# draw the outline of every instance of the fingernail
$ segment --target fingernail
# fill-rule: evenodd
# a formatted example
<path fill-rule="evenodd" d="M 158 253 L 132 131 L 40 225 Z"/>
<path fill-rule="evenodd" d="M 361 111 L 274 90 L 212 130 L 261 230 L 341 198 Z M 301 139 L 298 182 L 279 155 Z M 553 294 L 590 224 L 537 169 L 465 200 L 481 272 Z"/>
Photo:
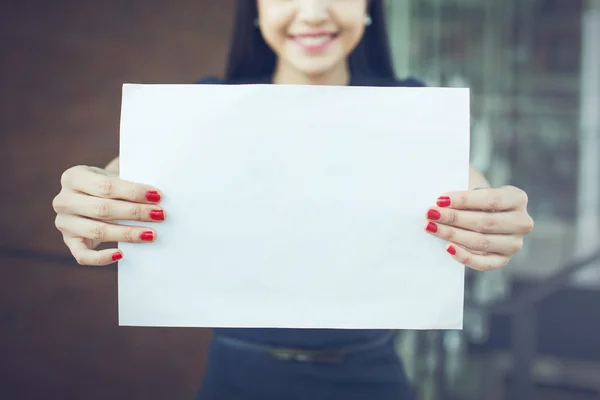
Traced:
<path fill-rule="evenodd" d="M 147 232 L 143 232 L 140 236 L 140 239 L 143 241 L 153 241 L 154 239 L 154 233 L 151 231 L 145 231 Z"/>
<path fill-rule="evenodd" d="M 452 256 L 456 255 L 456 250 L 454 246 L 450 245 L 446 250 L 449 254 L 454 255 Z"/>
<path fill-rule="evenodd" d="M 437 200 L 437 206 L 442 207 L 446 207 L 450 206 L 451 202 L 450 198 L 447 196 L 440 196 Z"/>
<path fill-rule="evenodd" d="M 147 201 L 151 202 L 156 203 L 160 202 L 161 198 L 160 193 L 159 195 L 158 191 L 149 191 L 146 193 L 146 197 Z"/>
<path fill-rule="evenodd" d="M 436 233 L 438 231 L 438 227 L 435 223 L 429 222 L 426 228 L 427 231 L 432 233 Z"/>
<path fill-rule="evenodd" d="M 430 209 L 427 214 L 427 218 L 431 220 L 438 220 L 441 218 L 441 214 L 437 210 L 431 209 Z"/>
<path fill-rule="evenodd" d="M 123 256 L 121 252 L 115 252 L 112 256 L 112 261 L 117 261 L 124 257 Z"/>
<path fill-rule="evenodd" d="M 149 215 L 152 220 L 161 221 L 162 221 L 165 219 L 164 212 L 163 210 L 152 210 Z"/>

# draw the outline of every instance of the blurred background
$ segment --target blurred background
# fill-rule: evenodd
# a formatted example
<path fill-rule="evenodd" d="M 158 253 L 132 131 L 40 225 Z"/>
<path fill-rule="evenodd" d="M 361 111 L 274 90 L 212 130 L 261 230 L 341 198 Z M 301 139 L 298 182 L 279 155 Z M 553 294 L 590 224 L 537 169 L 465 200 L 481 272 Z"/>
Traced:
<path fill-rule="evenodd" d="M 482 274 L 468 272 L 464 331 L 402 333 L 397 344 L 421 399 L 510 400 L 600 399 L 600 0 L 387 0 L 390 37 L 398 76 L 417 76 L 431 85 L 472 88 L 472 159 L 494 185 L 513 184 L 525 189 L 530 195 L 530 212 L 537 223 L 523 250 L 505 270 Z M 103 0 L 3 0 L 0 5 L 0 164 L 3 174 L 0 228 L 0 399 L 145 399 L 191 399 L 201 382 L 210 332 L 202 329 L 117 328 L 116 268 L 98 269 L 79 267 L 68 255 L 55 226 L 51 200 L 58 192 L 61 172 L 76 164 L 103 165 L 117 154 L 121 87 L 123 83 L 189 83 L 207 75 L 222 76 L 232 21 L 233 0 Z"/>

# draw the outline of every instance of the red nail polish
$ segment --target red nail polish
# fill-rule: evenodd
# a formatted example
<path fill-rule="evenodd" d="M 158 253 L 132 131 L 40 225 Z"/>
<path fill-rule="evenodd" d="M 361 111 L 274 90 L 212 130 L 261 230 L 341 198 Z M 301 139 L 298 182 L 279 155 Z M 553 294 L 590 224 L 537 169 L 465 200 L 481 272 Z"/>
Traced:
<path fill-rule="evenodd" d="M 436 233 L 438 231 L 438 227 L 435 223 L 429 222 L 426 228 L 427 231 L 432 233 Z"/>
<path fill-rule="evenodd" d="M 154 233 L 151 231 L 145 231 L 147 232 L 143 232 L 140 236 L 140 239 L 143 241 L 153 241 L 154 239 Z"/>
<path fill-rule="evenodd" d="M 455 254 L 456 256 L 456 251 L 455 247 L 451 245 L 451 246 L 448 247 L 447 250 L 448 253 L 454 256 Z"/>
<path fill-rule="evenodd" d="M 115 252 L 112 256 L 112 261 L 117 261 L 123 258 L 123 256 L 121 252 Z"/>
<path fill-rule="evenodd" d="M 431 209 L 430 209 L 427 214 L 427 218 L 431 220 L 438 220 L 441 218 L 441 214 L 437 210 Z"/>
<path fill-rule="evenodd" d="M 450 206 L 451 202 L 450 198 L 447 196 L 442 196 L 437 199 L 437 206 L 442 207 L 446 207 Z"/>
<path fill-rule="evenodd" d="M 149 191 L 146 193 L 146 197 L 147 201 L 151 202 L 156 203 L 160 202 L 161 198 L 160 194 L 156 191 Z"/>
<path fill-rule="evenodd" d="M 152 210 L 149 215 L 152 220 L 161 221 L 162 221 L 165 219 L 164 212 L 163 210 Z"/>

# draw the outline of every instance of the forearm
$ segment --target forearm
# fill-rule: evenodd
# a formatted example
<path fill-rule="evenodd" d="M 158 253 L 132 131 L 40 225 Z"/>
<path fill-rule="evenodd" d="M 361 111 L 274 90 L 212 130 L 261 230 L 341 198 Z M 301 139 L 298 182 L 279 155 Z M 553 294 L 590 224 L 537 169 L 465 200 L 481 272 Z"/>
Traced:
<path fill-rule="evenodd" d="M 490 184 L 480 171 L 478 171 L 475 167 L 471 165 L 469 175 L 469 190 L 473 190 L 479 188 L 489 188 Z"/>

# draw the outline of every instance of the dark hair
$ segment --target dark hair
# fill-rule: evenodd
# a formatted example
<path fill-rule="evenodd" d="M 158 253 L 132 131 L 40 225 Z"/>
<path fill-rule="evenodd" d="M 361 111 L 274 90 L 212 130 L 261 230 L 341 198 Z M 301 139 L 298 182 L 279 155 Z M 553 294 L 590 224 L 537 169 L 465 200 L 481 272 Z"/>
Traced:
<path fill-rule="evenodd" d="M 228 59 L 225 79 L 229 82 L 241 82 L 270 77 L 274 72 L 277 57 L 264 40 L 259 29 L 255 25 L 255 21 L 258 15 L 256 0 L 237 0 L 233 35 Z M 371 25 L 367 27 L 361 40 L 348 59 L 351 74 L 357 73 L 363 76 L 387 79 L 394 79 L 395 76 L 390 56 L 387 32 L 384 14 L 384 7 L 383 0 L 369 0 L 368 11 L 372 21 Z"/>

